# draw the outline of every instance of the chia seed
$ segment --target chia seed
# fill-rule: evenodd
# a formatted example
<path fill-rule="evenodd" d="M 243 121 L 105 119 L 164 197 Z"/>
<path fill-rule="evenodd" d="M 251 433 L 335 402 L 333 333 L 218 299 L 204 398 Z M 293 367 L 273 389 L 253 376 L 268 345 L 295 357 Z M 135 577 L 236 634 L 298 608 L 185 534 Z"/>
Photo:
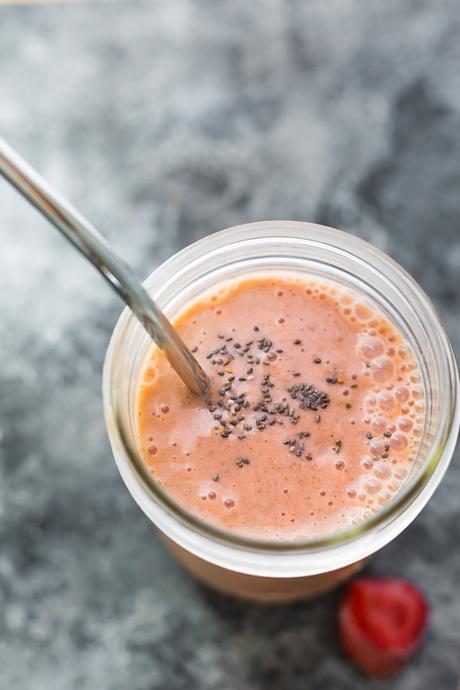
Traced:
<path fill-rule="evenodd" d="M 239 457 L 235 462 L 236 465 L 240 468 L 241 468 L 245 465 L 249 465 L 250 464 L 250 460 L 246 457 Z"/>

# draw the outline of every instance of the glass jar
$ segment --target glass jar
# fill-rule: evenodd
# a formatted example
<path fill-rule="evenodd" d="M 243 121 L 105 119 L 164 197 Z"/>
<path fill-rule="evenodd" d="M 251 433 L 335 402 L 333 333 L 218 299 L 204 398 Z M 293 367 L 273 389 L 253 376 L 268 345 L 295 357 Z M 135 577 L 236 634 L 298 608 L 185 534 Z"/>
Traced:
<path fill-rule="evenodd" d="M 145 467 L 138 450 L 136 423 L 136 396 L 141 371 L 152 342 L 134 316 L 125 308 L 114 330 L 104 365 L 103 390 L 105 417 L 114 456 L 123 480 L 137 503 L 160 532 L 176 556 L 196 577 L 220 590 L 251 599 L 266 601 L 285 601 L 312 595 L 331 587 L 358 569 L 365 559 L 389 542 L 411 523 L 432 495 L 448 466 L 455 446 L 459 426 L 458 373 L 449 341 L 433 305 L 415 281 L 393 260 L 371 245 L 347 233 L 310 223 L 275 221 L 248 224 L 218 232 L 187 247 L 162 264 L 145 282 L 146 288 L 170 318 L 174 318 L 184 307 L 217 283 L 249 275 L 291 271 L 330 279 L 352 289 L 375 304 L 401 331 L 418 357 L 426 396 L 426 418 L 418 456 L 405 485 L 380 511 L 352 528 L 329 536 L 305 541 L 266 542 L 228 532 L 204 522 L 181 507 L 156 484 Z"/>

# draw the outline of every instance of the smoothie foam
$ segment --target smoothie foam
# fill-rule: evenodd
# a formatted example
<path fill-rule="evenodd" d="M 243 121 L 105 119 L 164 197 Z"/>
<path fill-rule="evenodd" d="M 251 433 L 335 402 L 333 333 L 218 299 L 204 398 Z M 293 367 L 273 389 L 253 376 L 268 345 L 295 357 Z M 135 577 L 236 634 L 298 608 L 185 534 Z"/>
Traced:
<path fill-rule="evenodd" d="M 184 508 L 218 527 L 263 539 L 286 540 L 325 536 L 358 523 L 386 504 L 407 479 L 417 455 L 424 424 L 424 392 L 417 360 L 400 331 L 374 305 L 340 285 L 321 279 L 278 275 L 243 279 L 217 288 L 189 306 L 173 323 L 211 378 L 212 388 L 207 401 L 196 399 L 184 387 L 160 350 L 152 348 L 144 367 L 138 390 L 137 419 L 139 450 L 155 481 Z"/>

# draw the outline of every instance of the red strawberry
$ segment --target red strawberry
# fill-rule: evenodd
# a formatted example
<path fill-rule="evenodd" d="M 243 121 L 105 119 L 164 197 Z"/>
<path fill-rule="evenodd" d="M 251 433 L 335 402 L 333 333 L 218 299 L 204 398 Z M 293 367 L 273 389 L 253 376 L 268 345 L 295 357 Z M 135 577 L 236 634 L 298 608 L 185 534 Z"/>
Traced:
<path fill-rule="evenodd" d="M 346 589 L 339 614 L 339 626 L 341 643 L 346 653 L 368 674 L 379 676 L 386 676 L 396 672 L 415 650 L 421 639 L 426 626 L 428 611 L 427 605 L 420 591 L 409 582 L 399 578 L 370 577 L 356 579 Z"/>

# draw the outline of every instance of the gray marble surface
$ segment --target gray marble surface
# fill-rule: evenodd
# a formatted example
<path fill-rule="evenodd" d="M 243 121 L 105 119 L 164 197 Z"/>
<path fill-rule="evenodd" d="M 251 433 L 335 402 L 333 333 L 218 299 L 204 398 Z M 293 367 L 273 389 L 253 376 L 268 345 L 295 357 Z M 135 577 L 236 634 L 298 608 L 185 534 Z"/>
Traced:
<path fill-rule="evenodd" d="M 83 210 L 143 276 L 178 248 L 218 228 L 261 218 L 309 219 L 350 230 L 385 249 L 413 273 L 441 310 L 457 353 L 460 347 L 460 18 L 458 0 L 330 0 L 321 3 L 310 0 L 135 0 L 128 2 L 0 7 L 0 132 Z M 217 690 L 358 690 L 371 688 L 456 690 L 459 675 L 460 473 L 457 456 L 434 499 L 410 528 L 375 558 L 369 571 L 411 577 L 425 589 L 432 606 L 432 621 L 424 649 L 400 677 L 384 682 L 367 680 L 341 656 L 335 630 L 337 592 L 303 605 L 265 608 L 239 603 L 207 591 L 190 579 L 170 557 L 124 488 L 112 460 L 101 414 L 100 390 L 102 357 L 121 305 L 99 278 L 15 192 L 1 183 L 0 198 L 0 688 L 41 690 Z"/>

